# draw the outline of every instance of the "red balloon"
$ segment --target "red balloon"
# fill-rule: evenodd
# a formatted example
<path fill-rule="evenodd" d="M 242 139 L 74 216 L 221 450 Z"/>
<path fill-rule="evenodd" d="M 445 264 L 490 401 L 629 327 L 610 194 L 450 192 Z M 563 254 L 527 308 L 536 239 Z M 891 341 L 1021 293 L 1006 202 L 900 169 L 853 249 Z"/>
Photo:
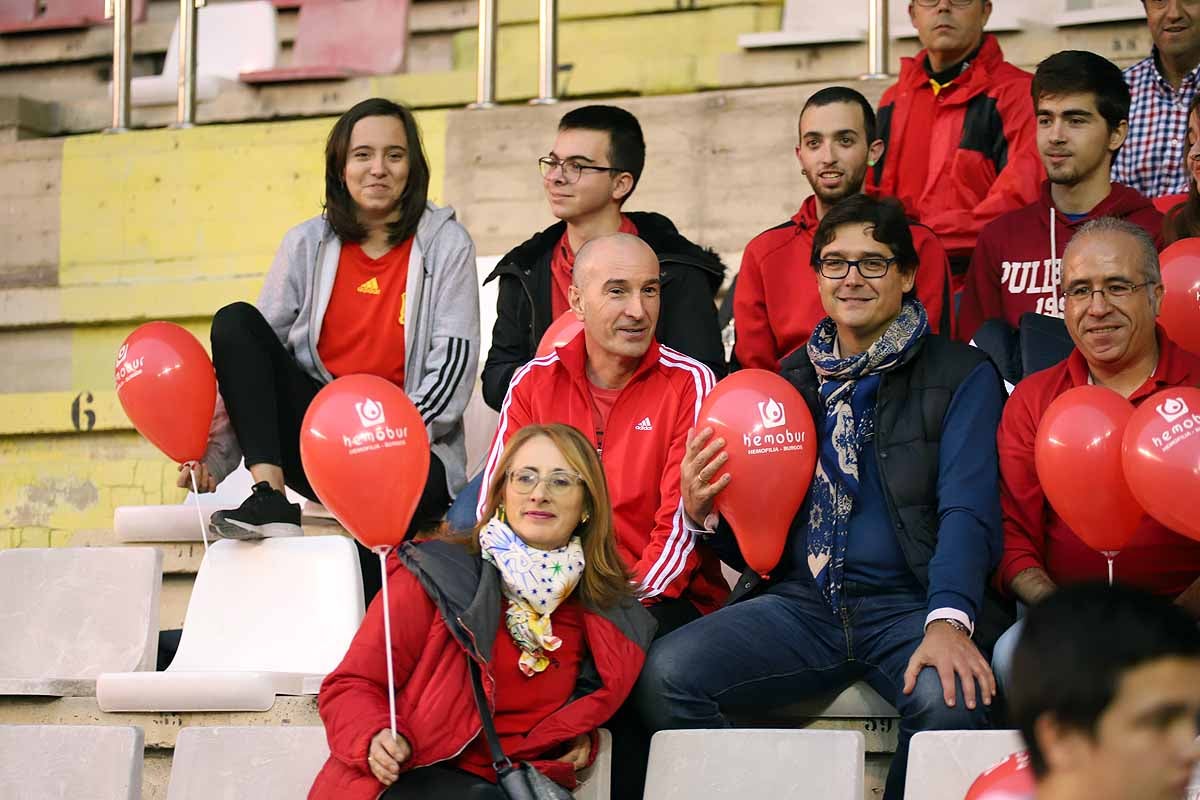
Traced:
<path fill-rule="evenodd" d="M 1134 407 L 1116 392 L 1101 386 L 1087 385 L 1069 389 L 1054 400 L 1047 409 L 1038 428 L 1035 446 L 1036 471 L 1050 505 L 1081 540 L 1100 553 L 1120 551 L 1134 534 L 1144 514 L 1126 482 L 1121 463 L 1121 442 Z"/>
<path fill-rule="evenodd" d="M 1165 214 L 1178 205 L 1188 200 L 1188 193 L 1179 193 L 1177 194 L 1172 194 L 1155 197 L 1152 201 L 1153 206 L 1161 213 Z"/>
<path fill-rule="evenodd" d="M 744 369 L 720 381 L 701 406 L 697 428 L 713 427 L 715 438 L 723 436 L 728 460 L 723 467 L 733 478 L 715 500 L 716 510 L 731 524 L 746 564 L 765 577 L 778 563 L 793 519 L 807 492 L 815 467 L 818 447 L 812 416 L 802 396 L 781 376 L 762 369 Z"/>
<path fill-rule="evenodd" d="M 561 315 L 550 324 L 539 343 L 535 357 L 541 357 L 552 352 L 558 347 L 564 346 L 573 340 L 583 329 L 583 324 L 572 311 L 568 310 Z"/>
<path fill-rule="evenodd" d="M 1175 388 L 1161 391 L 1146 400 L 1134 411 L 1123 437 L 1122 455 L 1125 475 L 1133 494 L 1151 516 L 1172 530 L 1200 541 L 1200 517 L 1192 502 L 1200 491 L 1200 388 Z"/>
<path fill-rule="evenodd" d="M 1160 253 L 1160 265 L 1165 293 L 1158 321 L 1173 341 L 1193 353 L 1200 354 L 1200 238 L 1186 238 L 1173 243 Z"/>
<path fill-rule="evenodd" d="M 1020 751 L 1012 754 L 977 777 L 968 790 L 965 800 L 1033 800 L 1035 793 L 1035 780 L 1027 751 Z"/>
<path fill-rule="evenodd" d="M 195 336 L 177 324 L 161 321 L 142 324 L 126 338 L 118 352 L 114 372 L 116 392 L 126 414 L 140 433 L 177 463 L 200 460 L 205 452 L 216 400 L 217 386 L 211 359 Z"/>
<path fill-rule="evenodd" d="M 400 543 L 404 538 L 426 483 L 430 460 L 429 440 L 421 415 L 401 388 L 379 376 L 359 374 L 338 378 L 321 389 L 310 404 L 300 430 L 300 454 L 305 473 L 322 504 L 367 548 L 390 547 Z"/>

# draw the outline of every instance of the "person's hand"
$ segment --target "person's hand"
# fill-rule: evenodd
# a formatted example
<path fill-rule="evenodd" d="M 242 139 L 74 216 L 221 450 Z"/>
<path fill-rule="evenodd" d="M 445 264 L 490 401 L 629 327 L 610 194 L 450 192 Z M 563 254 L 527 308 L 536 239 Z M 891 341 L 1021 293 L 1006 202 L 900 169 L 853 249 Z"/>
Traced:
<path fill-rule="evenodd" d="M 689 429 L 685 455 L 681 463 L 681 493 L 685 511 L 693 521 L 701 524 L 712 511 L 715 497 L 730 484 L 731 477 L 728 473 L 721 475 L 717 480 L 713 480 L 728 459 L 728 455 L 724 452 L 725 440 L 721 438 L 712 439 L 714 432 L 710 426 L 699 431 Z"/>
<path fill-rule="evenodd" d="M 192 489 L 192 479 L 193 473 L 199 493 L 212 492 L 216 491 L 217 483 L 203 462 L 186 462 L 179 465 L 176 484 L 179 488 Z"/>
<path fill-rule="evenodd" d="M 591 739 L 590 735 L 585 733 L 578 736 L 569 743 L 569 749 L 559 760 L 564 761 L 571 764 L 576 771 L 584 769 L 588 764 L 591 748 Z"/>
<path fill-rule="evenodd" d="M 373 775 L 385 786 L 389 786 L 398 779 L 401 765 L 408 760 L 412 752 L 410 744 L 402 735 L 396 734 L 394 738 L 391 730 L 386 728 L 377 733 L 372 739 L 368 751 L 367 763 Z"/>
<path fill-rule="evenodd" d="M 927 626 L 923 641 L 910 658 L 904 677 L 903 694 L 911 694 L 915 687 L 919 672 L 928 665 L 936 669 L 942 685 L 946 706 L 953 707 L 956 701 L 955 676 L 960 679 L 967 708 L 972 709 L 976 708 L 976 680 L 979 687 L 980 698 L 985 705 L 990 705 L 997 690 L 995 679 L 989 664 L 966 633 L 943 621 L 934 621 Z"/>

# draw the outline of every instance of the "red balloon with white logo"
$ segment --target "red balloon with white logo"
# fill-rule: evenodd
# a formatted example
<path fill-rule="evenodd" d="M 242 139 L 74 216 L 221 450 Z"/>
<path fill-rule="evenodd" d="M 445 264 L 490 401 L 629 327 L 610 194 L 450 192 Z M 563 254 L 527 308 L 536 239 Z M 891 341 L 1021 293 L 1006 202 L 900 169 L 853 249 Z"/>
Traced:
<path fill-rule="evenodd" d="M 817 451 L 814 421 L 804 399 L 794 387 L 779 375 L 762 369 L 744 369 L 720 381 L 702 404 L 696 430 L 712 426 L 715 438 L 724 437 L 727 461 L 718 475 L 729 473 L 732 481 L 715 499 L 715 508 L 732 527 L 747 565 L 765 577 L 778 564 L 793 520 L 809 488 L 815 468 Z"/>
<path fill-rule="evenodd" d="M 982 773 L 971 785 L 964 800 L 1032 800 L 1035 796 L 1035 780 L 1027 751 L 1018 751 Z"/>
<path fill-rule="evenodd" d="M 1193 353 L 1200 354 L 1200 238 L 1186 238 L 1175 242 L 1162 251 L 1159 258 L 1163 284 L 1165 291 L 1158 321 L 1173 341 Z"/>
<path fill-rule="evenodd" d="M 211 359 L 197 338 L 178 324 L 161 321 L 142 324 L 126 338 L 119 350 L 114 370 L 114 379 L 117 396 L 127 416 L 142 435 L 177 463 L 201 460 L 205 452 L 216 400 L 217 384 Z"/>
<path fill-rule="evenodd" d="M 583 330 L 583 324 L 572 311 L 568 310 L 561 315 L 550 324 L 543 335 L 536 351 L 535 357 L 541 357 L 547 355 L 556 349 L 569 343 Z"/>
<path fill-rule="evenodd" d="M 305 473 L 322 504 L 367 548 L 387 548 L 402 542 L 426 484 L 430 460 L 429 441 L 421 415 L 401 388 L 381 377 L 361 374 L 339 377 L 320 390 L 306 412 L 300 432 L 300 451 Z"/>
<path fill-rule="evenodd" d="M 1169 529 L 1200 541 L 1200 515 L 1194 505 L 1194 498 L 1200 495 L 1200 389 L 1185 387 L 1164 390 L 1143 401 L 1133 414 L 1124 435 L 1122 453 L 1125 474 L 1133 494 L 1149 514 Z"/>
<path fill-rule="evenodd" d="M 1052 507 L 1078 537 L 1095 550 L 1104 553 L 1118 552 L 1126 545 L 1135 532 L 1144 514 L 1126 482 L 1121 456 L 1122 440 L 1134 409 L 1128 401 L 1112 390 L 1100 386 L 1086 385 L 1070 389 L 1057 397 L 1047 409 L 1038 428 L 1035 444 L 1036 471 L 1047 499 Z"/>

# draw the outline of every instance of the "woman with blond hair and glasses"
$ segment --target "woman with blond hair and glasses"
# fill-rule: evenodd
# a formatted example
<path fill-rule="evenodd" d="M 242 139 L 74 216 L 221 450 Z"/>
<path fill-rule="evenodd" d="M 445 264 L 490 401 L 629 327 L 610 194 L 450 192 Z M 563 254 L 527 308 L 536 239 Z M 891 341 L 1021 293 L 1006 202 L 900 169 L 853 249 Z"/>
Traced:
<path fill-rule="evenodd" d="M 388 561 L 397 733 L 390 731 L 382 599 L 376 597 L 340 666 L 323 682 L 318 703 L 332 754 L 313 785 L 309 798 L 348 800 L 430 798 L 485 800 L 502 798 L 473 689 L 472 664 L 478 669 L 504 754 L 514 762 L 525 761 L 568 790 L 575 787 L 575 773 L 593 762 L 596 748 L 595 730 L 620 706 L 637 680 L 655 624 L 632 594 L 628 574 L 616 550 L 608 492 L 599 458 L 584 436 L 568 425 L 530 425 L 517 432 L 506 446 L 489 489 L 483 519 L 465 539 L 439 539 L 402 545 Z"/>

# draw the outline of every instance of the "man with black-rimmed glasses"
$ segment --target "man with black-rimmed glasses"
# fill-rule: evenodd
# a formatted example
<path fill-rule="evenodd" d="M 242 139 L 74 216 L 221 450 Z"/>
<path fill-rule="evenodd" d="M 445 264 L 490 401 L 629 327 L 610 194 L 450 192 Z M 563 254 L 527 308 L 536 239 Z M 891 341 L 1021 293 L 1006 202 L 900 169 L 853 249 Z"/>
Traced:
<path fill-rule="evenodd" d="M 534 357 L 540 339 L 551 323 L 568 310 L 567 294 L 577 251 L 590 239 L 620 232 L 638 235 L 656 252 L 662 271 L 661 309 L 655 340 L 702 362 L 719 375 L 724 374 L 724 352 L 718 327 L 714 296 L 724 277 L 724 266 L 714 252 L 702 248 L 681 235 L 669 219 L 658 213 L 621 211 L 639 181 L 645 161 L 645 144 L 640 124 L 630 112 L 614 106 L 592 105 L 574 109 L 561 118 L 553 147 L 538 163 L 550 211 L 559 221 L 506 254 L 485 282 L 500 278 L 496 320 L 483 373 L 483 395 L 488 405 L 499 411 L 514 372 Z"/>

